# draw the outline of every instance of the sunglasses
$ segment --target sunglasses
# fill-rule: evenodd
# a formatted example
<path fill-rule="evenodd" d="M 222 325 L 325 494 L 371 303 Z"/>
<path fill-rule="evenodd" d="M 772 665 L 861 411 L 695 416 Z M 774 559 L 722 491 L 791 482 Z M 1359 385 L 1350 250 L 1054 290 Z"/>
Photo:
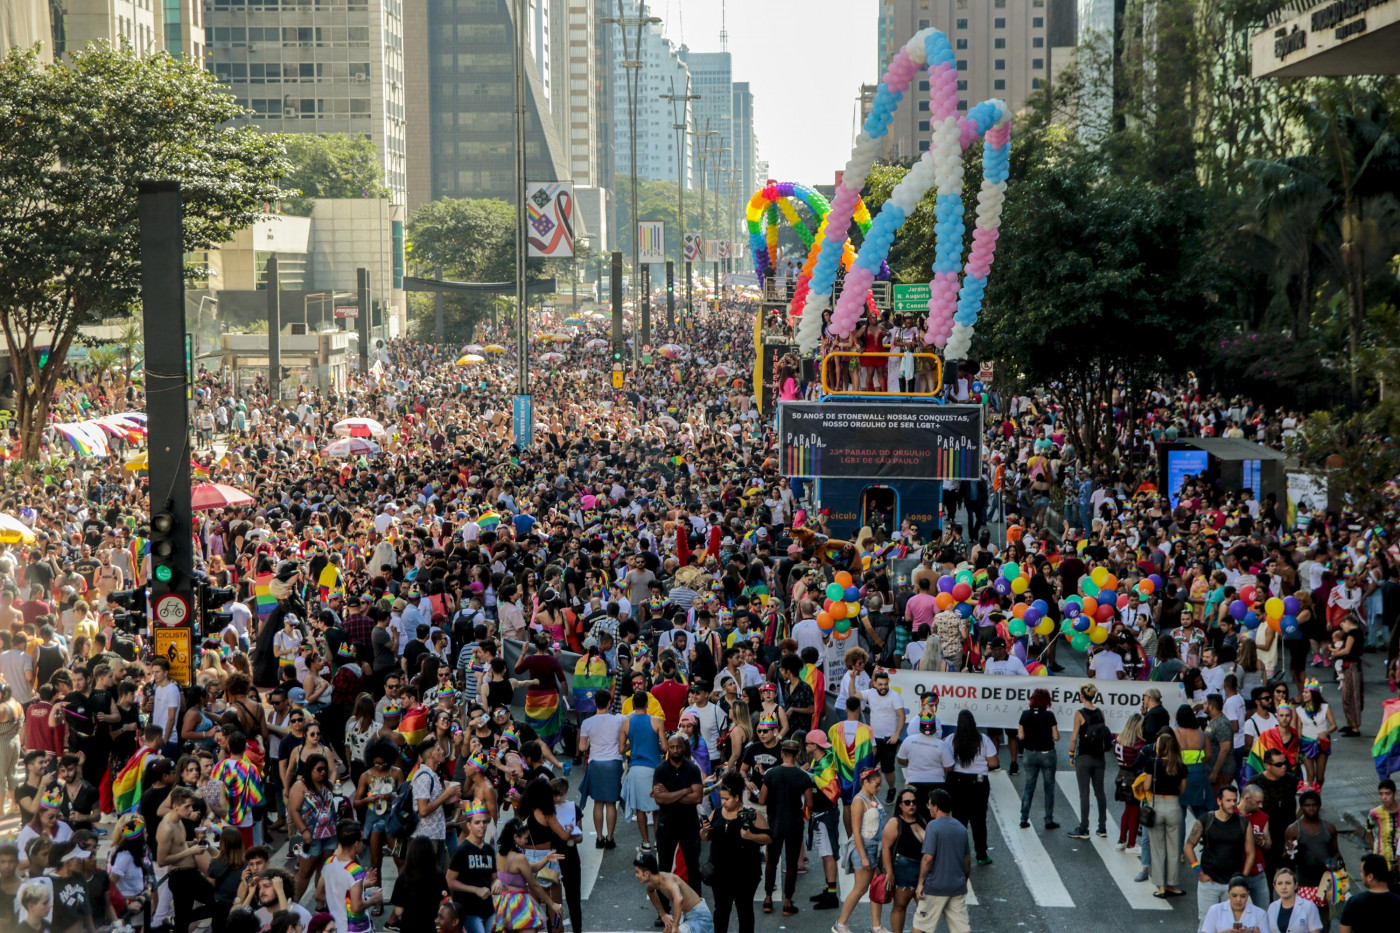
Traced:
<path fill-rule="evenodd" d="M 1266 767 L 1283 767 L 1285 763 L 1284 761 L 1269 761 L 1265 763 Z"/>
<path fill-rule="evenodd" d="M 904 799 L 899 802 L 901 806 L 916 806 L 916 800 L 912 798 Z"/>

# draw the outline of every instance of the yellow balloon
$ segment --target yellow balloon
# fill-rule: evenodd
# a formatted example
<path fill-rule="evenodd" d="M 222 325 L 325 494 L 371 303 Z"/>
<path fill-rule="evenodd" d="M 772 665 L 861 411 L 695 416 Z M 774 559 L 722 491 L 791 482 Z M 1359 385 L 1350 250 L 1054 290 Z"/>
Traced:
<path fill-rule="evenodd" d="M 1088 633 L 1091 642 L 1095 644 L 1102 644 L 1107 640 L 1109 633 L 1108 629 L 1102 626 L 1095 625 L 1091 627 Z"/>
<path fill-rule="evenodd" d="M 1024 577 L 1017 577 L 1012 580 L 1010 585 L 1013 593 L 1018 594 L 1025 593 L 1029 586 L 1028 580 Z"/>
<path fill-rule="evenodd" d="M 1035 626 L 1033 630 L 1035 634 L 1043 636 L 1051 634 L 1054 629 L 1054 622 L 1048 616 Z"/>
<path fill-rule="evenodd" d="M 853 620 L 858 618 L 860 611 L 860 607 L 858 602 L 847 602 L 847 618 L 853 619 Z"/>
<path fill-rule="evenodd" d="M 1093 570 L 1090 575 L 1092 581 L 1098 586 L 1102 588 L 1104 586 L 1109 574 L 1106 568 L 1098 567 Z"/>

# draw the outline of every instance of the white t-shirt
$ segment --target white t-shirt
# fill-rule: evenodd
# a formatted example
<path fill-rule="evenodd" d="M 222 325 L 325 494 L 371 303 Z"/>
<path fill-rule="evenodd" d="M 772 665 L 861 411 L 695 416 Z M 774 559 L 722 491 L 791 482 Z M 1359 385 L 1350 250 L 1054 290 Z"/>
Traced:
<path fill-rule="evenodd" d="M 240 636 L 246 637 L 248 633 L 248 627 L 251 620 L 251 610 L 244 604 L 236 601 L 229 604 L 228 609 L 230 613 L 230 622 Z"/>
<path fill-rule="evenodd" d="M 304 929 L 310 923 L 312 916 L 308 910 L 298 903 L 289 901 L 288 909 L 297 915 L 300 926 Z M 273 916 L 273 912 L 261 906 L 254 914 L 260 925 L 260 930 L 266 933 L 270 928 Z"/>
<path fill-rule="evenodd" d="M 795 624 L 792 629 L 790 635 L 799 645 L 798 653 L 800 657 L 803 650 L 809 647 L 813 648 L 820 656 L 824 649 L 821 630 L 815 619 L 804 619 Z"/>
<path fill-rule="evenodd" d="M 981 775 L 987 775 L 990 769 L 988 759 L 997 754 L 996 746 L 987 735 L 983 734 L 980 737 L 980 746 L 976 755 L 967 765 L 959 763 L 953 750 L 953 736 L 949 736 L 944 742 L 953 760 L 952 770 L 962 773 Z"/>
<path fill-rule="evenodd" d="M 848 671 L 842 676 L 836 699 L 836 709 L 844 714 L 847 698 L 852 695 L 862 695 L 869 687 L 871 677 L 864 671 Z"/>
<path fill-rule="evenodd" d="M 26 853 L 30 842 L 39 836 L 39 832 L 26 824 L 19 834 L 17 840 L 18 849 L 21 854 Z M 72 837 L 73 832 L 68 823 L 59 820 L 55 825 L 52 837 L 55 844 L 66 842 Z"/>
<path fill-rule="evenodd" d="M 1207 689 L 1207 693 L 1214 693 L 1223 695 L 1224 691 L 1223 682 L 1230 670 L 1223 665 L 1219 664 L 1210 668 L 1202 666 L 1200 672 Z"/>
<path fill-rule="evenodd" d="M 347 895 L 354 881 L 347 869 L 350 861 L 333 857 L 324 864 L 323 873 L 327 910 L 334 920 L 338 932 L 348 929 L 347 912 Z"/>
<path fill-rule="evenodd" d="M 621 760 L 622 756 L 619 745 L 620 733 L 624 717 L 604 712 L 600 712 L 583 722 L 579 730 L 581 736 L 588 739 L 590 760 L 599 762 Z"/>
<path fill-rule="evenodd" d="M 691 704 L 682 712 L 693 714 L 698 720 L 702 736 L 709 750 L 712 761 L 722 759 L 723 751 L 719 746 L 719 737 L 728 725 L 728 716 L 715 702 L 709 702 L 702 708 Z"/>
<path fill-rule="evenodd" d="M 1244 729 L 1246 717 L 1246 704 L 1242 695 L 1237 692 L 1234 696 L 1225 697 L 1223 705 L 1223 714 L 1238 727 L 1235 731 L 1233 737 L 1233 747 L 1237 749 L 1243 747 L 1245 743 Z"/>
<path fill-rule="evenodd" d="M 1023 662 L 1017 656 L 1008 654 L 1007 659 L 999 661 L 989 658 L 984 665 L 984 674 L 1023 676 L 1029 676 Z"/>
<path fill-rule="evenodd" d="M 890 738 L 894 736 L 898 727 L 898 712 L 904 708 L 902 697 L 890 688 L 883 696 L 874 688 L 864 690 L 863 694 L 869 714 L 869 721 L 874 738 L 881 739 Z"/>
<path fill-rule="evenodd" d="M 295 650 L 302 644 L 303 639 L 299 631 L 294 628 L 290 633 L 284 627 L 274 635 L 274 654 L 279 650 L 285 653 L 278 658 L 279 666 L 283 663 L 284 659 L 296 662 Z M 284 654 L 289 650 L 293 652 L 291 656 Z"/>
<path fill-rule="evenodd" d="M 1231 904 L 1227 901 L 1212 905 L 1201 922 L 1198 933 L 1229 933 L 1237 929 L 1257 929 L 1262 931 L 1269 928 L 1265 912 L 1251 903 L 1247 903 L 1240 919 L 1240 924 L 1237 928 Z"/>
<path fill-rule="evenodd" d="M 178 713 L 163 739 L 167 743 L 175 741 L 179 728 L 179 719 L 178 712 L 181 701 L 180 686 L 171 680 L 164 685 L 155 687 L 151 723 L 165 729 L 168 711 L 173 709 Z"/>
<path fill-rule="evenodd" d="M 899 747 L 896 757 L 903 764 L 905 779 L 911 783 L 943 783 L 946 779 L 946 772 L 952 769 L 954 762 L 948 747 L 938 735 L 925 735 L 921 732 L 912 732 Z"/>
<path fill-rule="evenodd" d="M 1119 680 L 1118 674 L 1124 672 L 1124 664 L 1119 654 L 1112 650 L 1104 650 L 1095 654 L 1091 661 L 1089 666 L 1094 679 L 1111 680 Z"/>

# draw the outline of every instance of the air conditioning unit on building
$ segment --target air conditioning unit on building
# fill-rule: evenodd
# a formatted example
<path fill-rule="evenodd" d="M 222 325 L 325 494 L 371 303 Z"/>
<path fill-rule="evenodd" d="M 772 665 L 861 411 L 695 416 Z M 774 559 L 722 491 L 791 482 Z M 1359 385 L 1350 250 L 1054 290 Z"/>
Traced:
<path fill-rule="evenodd" d="M 357 82 L 368 82 L 369 78 L 369 74 L 365 72 L 358 72 L 353 76 Z"/>
<path fill-rule="evenodd" d="M 305 323 L 291 323 L 290 328 L 291 328 L 290 332 L 292 336 L 305 335 L 308 333 L 308 325 Z"/>
<path fill-rule="evenodd" d="M 299 112 L 295 109 L 290 107 L 284 107 L 284 116 L 289 117 L 297 116 Z"/>

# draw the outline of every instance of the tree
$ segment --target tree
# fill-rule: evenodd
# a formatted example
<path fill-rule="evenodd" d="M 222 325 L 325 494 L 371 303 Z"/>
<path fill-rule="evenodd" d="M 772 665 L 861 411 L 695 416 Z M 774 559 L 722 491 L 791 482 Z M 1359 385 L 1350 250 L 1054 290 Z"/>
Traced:
<path fill-rule="evenodd" d="M 310 216 L 316 198 L 355 198 L 388 197 L 390 192 L 382 185 L 383 171 L 381 154 L 370 136 L 330 133 L 326 134 L 291 134 L 285 137 L 287 156 L 293 166 L 282 182 L 292 193 L 284 198 L 282 206 L 286 213 L 301 216 Z"/>
<path fill-rule="evenodd" d="M 144 56 L 103 43 L 74 54 L 69 65 L 40 66 L 35 50 L 13 50 L 0 63 L 0 217 L 0 324 L 14 369 L 23 458 L 35 459 L 63 362 L 82 325 L 132 313 L 139 300 L 139 234 L 137 186 L 142 179 L 172 179 L 182 183 L 184 250 L 204 250 L 229 239 L 281 192 L 276 181 L 288 172 L 281 138 L 226 124 L 244 113 L 197 62 L 160 53 Z M 47 361 L 39 364 L 44 345 L 49 347 Z"/>
<path fill-rule="evenodd" d="M 677 222 L 677 187 L 673 181 L 638 179 L 638 199 L 641 205 L 640 221 L 663 221 L 666 225 L 666 243 L 668 257 L 676 255 L 678 243 L 675 238 L 686 232 L 700 232 L 701 192 L 697 185 L 687 189 L 685 195 L 686 224 L 683 232 Z M 712 188 L 705 191 L 705 230 L 712 239 L 736 239 L 737 233 L 725 234 L 729 220 L 734 220 L 736 225 L 743 220 L 743 210 L 751 193 L 743 195 L 743 202 L 728 205 L 728 217 L 725 204 Z M 619 176 L 615 187 L 617 202 L 617 249 L 623 253 L 625 262 L 630 264 L 634 223 L 632 219 L 630 177 Z M 741 238 L 747 242 L 747 233 Z"/>
<path fill-rule="evenodd" d="M 1116 456 L 1112 403 L 1115 390 L 1122 392 L 1131 410 L 1157 377 L 1188 370 L 1214 334 L 1221 274 L 1209 235 L 1210 204 L 1205 192 L 1185 177 L 1169 185 L 1139 184 L 1116 177 L 1094 153 L 1067 146 L 1034 152 L 1006 202 L 1001 237 L 973 347 L 973 358 L 995 359 L 1032 387 L 1058 384 L 1066 418 L 1089 463 L 1111 464 Z"/>

